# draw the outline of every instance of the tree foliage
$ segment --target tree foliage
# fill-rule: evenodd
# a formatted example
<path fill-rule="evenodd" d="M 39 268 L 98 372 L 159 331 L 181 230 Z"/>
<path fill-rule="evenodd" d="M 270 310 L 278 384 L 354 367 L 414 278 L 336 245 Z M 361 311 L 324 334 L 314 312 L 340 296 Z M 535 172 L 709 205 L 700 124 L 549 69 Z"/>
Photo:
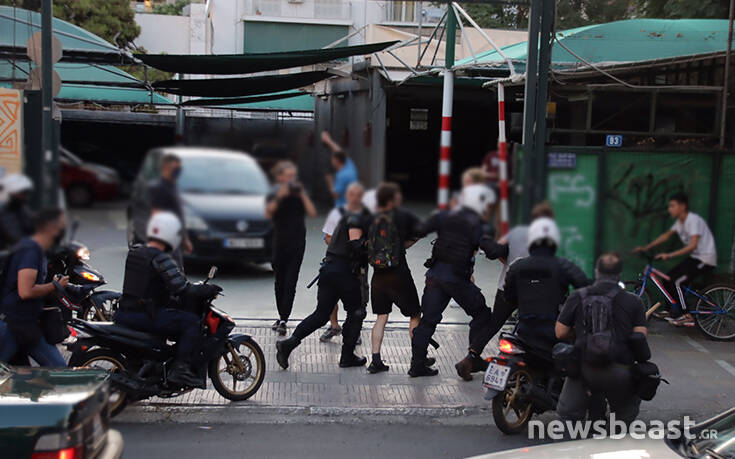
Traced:
<path fill-rule="evenodd" d="M 140 28 L 134 21 L 135 14 L 130 5 L 130 0 L 53 0 L 54 17 L 70 22 L 124 49 L 134 48 L 133 40 L 139 36 Z M 35 11 L 40 11 L 40 0 L 0 0 L 0 4 L 14 6 Z"/>
<path fill-rule="evenodd" d="M 176 2 L 172 4 L 158 4 L 154 5 L 152 9 L 152 13 L 156 14 L 173 15 L 182 15 L 183 11 L 183 8 L 190 4 L 192 0 L 176 0 Z"/>

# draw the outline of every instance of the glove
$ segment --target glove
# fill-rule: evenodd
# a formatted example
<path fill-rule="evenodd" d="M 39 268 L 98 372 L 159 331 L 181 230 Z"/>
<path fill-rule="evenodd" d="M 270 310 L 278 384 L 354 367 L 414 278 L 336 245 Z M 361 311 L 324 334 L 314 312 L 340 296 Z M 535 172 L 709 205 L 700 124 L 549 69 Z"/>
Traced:
<path fill-rule="evenodd" d="M 213 298 L 222 291 L 221 287 L 215 284 L 207 283 L 209 284 L 194 284 L 189 287 L 189 291 L 186 293 L 188 294 L 201 299 L 209 299 Z"/>

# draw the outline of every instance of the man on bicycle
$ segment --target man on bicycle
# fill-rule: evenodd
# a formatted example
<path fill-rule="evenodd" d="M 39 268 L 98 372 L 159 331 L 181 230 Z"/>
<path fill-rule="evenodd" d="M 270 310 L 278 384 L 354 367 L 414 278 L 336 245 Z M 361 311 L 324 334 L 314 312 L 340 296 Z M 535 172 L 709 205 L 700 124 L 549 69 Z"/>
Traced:
<path fill-rule="evenodd" d="M 668 206 L 669 215 L 676 220 L 674 225 L 667 231 L 645 246 L 636 247 L 632 253 L 644 252 L 669 240 L 674 233 L 678 235 L 685 247 L 669 253 L 659 253 L 654 258 L 658 260 L 665 260 L 685 255 L 689 255 L 683 261 L 667 272 L 666 288 L 672 304 L 672 311 L 659 315 L 677 326 L 694 326 L 694 321 L 692 315 L 682 310 L 682 305 L 686 305 L 682 285 L 714 270 L 717 264 L 717 256 L 715 242 L 712 232 L 703 218 L 689 210 L 688 197 L 685 193 L 680 192 L 671 196 Z"/>

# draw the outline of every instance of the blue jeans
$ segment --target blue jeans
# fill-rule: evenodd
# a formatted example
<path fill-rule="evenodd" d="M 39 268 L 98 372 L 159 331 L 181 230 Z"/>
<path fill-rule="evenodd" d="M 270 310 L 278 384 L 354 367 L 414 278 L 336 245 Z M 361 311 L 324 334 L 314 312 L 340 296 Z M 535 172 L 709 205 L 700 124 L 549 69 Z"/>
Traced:
<path fill-rule="evenodd" d="M 66 367 L 67 365 L 59 350 L 54 346 L 50 344 L 42 336 L 38 343 L 26 353 L 38 364 L 43 367 Z M 0 321 L 0 361 L 7 362 L 18 352 L 18 345 L 13 335 L 4 321 Z"/>

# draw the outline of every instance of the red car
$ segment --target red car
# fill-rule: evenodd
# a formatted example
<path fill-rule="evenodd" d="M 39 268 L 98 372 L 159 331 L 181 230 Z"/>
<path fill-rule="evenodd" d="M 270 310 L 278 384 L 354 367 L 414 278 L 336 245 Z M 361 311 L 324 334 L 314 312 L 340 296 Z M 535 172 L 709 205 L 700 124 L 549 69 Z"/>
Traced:
<path fill-rule="evenodd" d="M 121 181 L 118 173 L 109 167 L 84 161 L 65 148 L 60 146 L 61 180 L 61 186 L 65 192 L 67 203 L 72 207 L 87 207 L 98 201 L 107 201 L 117 198 L 120 193 Z"/>

